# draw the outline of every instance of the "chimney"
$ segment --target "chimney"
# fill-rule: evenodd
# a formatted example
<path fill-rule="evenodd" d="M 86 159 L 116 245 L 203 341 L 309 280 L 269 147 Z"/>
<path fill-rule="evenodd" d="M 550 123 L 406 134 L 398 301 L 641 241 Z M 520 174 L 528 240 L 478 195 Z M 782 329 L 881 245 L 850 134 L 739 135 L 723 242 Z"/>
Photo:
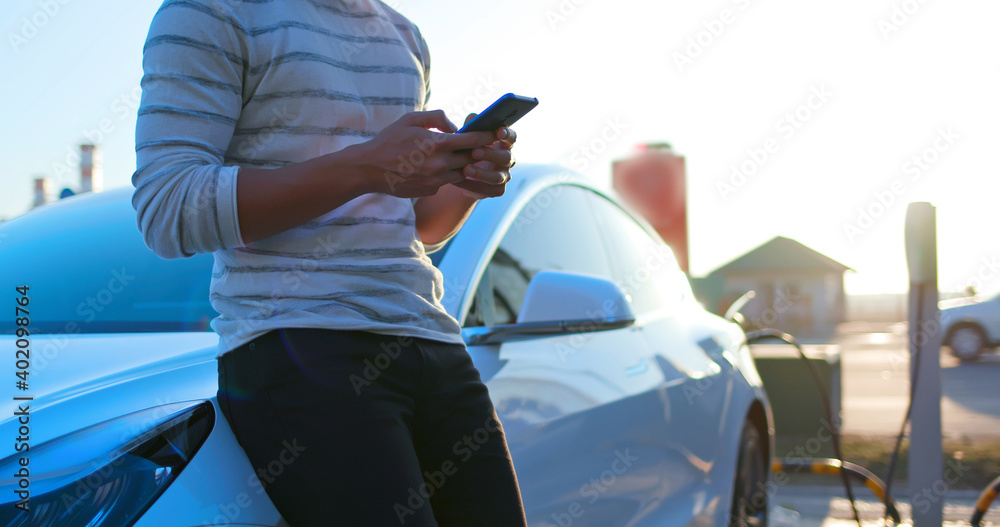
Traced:
<path fill-rule="evenodd" d="M 48 178 L 44 177 L 36 177 L 34 180 L 34 199 L 32 208 L 38 207 L 48 203 L 50 194 L 50 183 Z"/>
<path fill-rule="evenodd" d="M 81 152 L 81 159 L 80 163 L 81 175 L 81 182 L 80 193 L 93 192 L 100 192 L 103 187 L 103 172 L 102 155 L 99 147 L 91 144 L 84 144 L 80 146 Z"/>

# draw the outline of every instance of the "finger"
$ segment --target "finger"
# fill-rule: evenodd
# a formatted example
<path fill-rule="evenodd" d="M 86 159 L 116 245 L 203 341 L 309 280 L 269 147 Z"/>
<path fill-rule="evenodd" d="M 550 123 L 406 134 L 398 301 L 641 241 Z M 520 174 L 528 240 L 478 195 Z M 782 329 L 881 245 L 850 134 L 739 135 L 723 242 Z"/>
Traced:
<path fill-rule="evenodd" d="M 473 164 L 478 161 L 472 157 L 470 151 L 460 151 L 456 152 L 441 153 L 440 157 L 444 162 L 445 170 L 453 170 L 461 172 L 465 166 Z"/>
<path fill-rule="evenodd" d="M 461 169 L 456 169 L 443 172 L 440 175 L 442 182 L 442 186 L 446 184 L 453 184 L 462 181 L 466 179 Z"/>
<path fill-rule="evenodd" d="M 501 146 L 510 149 L 516 141 L 517 136 L 516 132 L 512 129 L 508 127 L 503 127 L 497 131 L 496 139 L 499 139 Z"/>
<path fill-rule="evenodd" d="M 489 197 L 498 197 L 503 195 L 505 191 L 505 185 L 494 185 L 474 180 L 466 179 L 452 184 L 458 187 L 474 193 Z"/>
<path fill-rule="evenodd" d="M 467 165 L 463 172 L 466 178 L 483 182 L 484 183 L 495 185 L 502 185 L 508 182 L 510 178 L 509 172 L 505 170 L 490 169 L 476 165 Z"/>
<path fill-rule="evenodd" d="M 412 126 L 419 126 L 429 129 L 437 129 L 447 133 L 455 133 L 458 129 L 448 118 L 443 110 L 434 110 L 430 111 L 412 112 L 405 115 L 399 119 L 399 123 Z"/>
<path fill-rule="evenodd" d="M 513 157 L 510 149 L 488 148 L 475 148 L 471 154 L 474 159 L 481 161 L 488 161 L 501 168 L 507 168 L 511 166 Z"/>
<path fill-rule="evenodd" d="M 464 132 L 453 134 L 440 134 L 442 137 L 435 137 L 435 141 L 439 143 L 439 150 L 470 150 L 475 148 L 489 145 L 497 141 L 491 132 Z"/>
<path fill-rule="evenodd" d="M 474 113 L 470 113 L 466 118 L 464 124 L 467 124 L 475 118 L 479 114 Z"/>

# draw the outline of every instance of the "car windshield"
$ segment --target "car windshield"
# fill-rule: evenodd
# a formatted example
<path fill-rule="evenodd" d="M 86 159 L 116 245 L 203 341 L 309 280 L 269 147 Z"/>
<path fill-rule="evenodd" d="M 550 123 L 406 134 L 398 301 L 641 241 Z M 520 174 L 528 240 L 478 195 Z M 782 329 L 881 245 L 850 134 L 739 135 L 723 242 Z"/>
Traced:
<path fill-rule="evenodd" d="M 199 254 L 189 258 L 164 261 L 145 246 L 136 226 L 135 213 L 130 204 L 131 188 L 120 188 L 96 194 L 76 196 L 38 209 L 0 224 L 0 287 L 12 296 L 17 288 L 27 287 L 29 301 L 27 322 L 35 334 L 212 331 L 210 322 L 219 315 L 210 304 L 210 284 L 214 258 L 212 254 Z M 0 334 L 13 334 L 19 326 L 14 316 L 0 317 Z M 429 255 L 436 267 L 451 245 L 450 241 L 442 249 Z"/>
<path fill-rule="evenodd" d="M 27 314 L 20 322 L 28 322 L 33 333 L 61 334 L 178 331 L 211 331 L 209 322 L 217 316 L 209 301 L 213 255 L 205 254 L 178 260 L 162 260 L 145 246 L 138 231 L 127 188 L 74 197 L 38 209 L 0 224 L 0 286 L 10 300 L 17 289 L 27 287 Z M 0 334 L 14 333 L 19 325 L 14 316 L 0 317 Z"/>

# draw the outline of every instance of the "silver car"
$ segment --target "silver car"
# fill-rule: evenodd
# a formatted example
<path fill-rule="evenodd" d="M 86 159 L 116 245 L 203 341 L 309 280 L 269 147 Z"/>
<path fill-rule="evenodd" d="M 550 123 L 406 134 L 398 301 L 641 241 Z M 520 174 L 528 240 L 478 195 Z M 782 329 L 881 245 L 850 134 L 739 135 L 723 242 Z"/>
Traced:
<path fill-rule="evenodd" d="M 953 355 L 963 360 L 976 360 L 985 351 L 1000 345 L 1000 294 L 989 296 L 981 296 L 940 301 L 942 330 L 944 336 L 943 343 L 951 349 Z"/>
<path fill-rule="evenodd" d="M 445 308 L 461 322 L 468 348 L 489 389 L 508 436 L 529 523 L 534 527 L 732 525 L 765 525 L 773 443 L 772 415 L 740 327 L 707 312 L 697 303 L 672 254 L 650 227 L 577 175 L 554 166 L 519 166 L 504 197 L 482 201 L 461 231 L 440 251 L 430 255 L 446 277 Z M 0 322 L 0 343 L 5 350 L 0 462 L 0 526 L 134 526 L 284 525 L 248 461 L 217 406 L 216 337 L 208 323 L 216 315 L 208 301 L 212 254 L 171 261 L 159 259 L 142 243 L 130 202 L 131 188 L 122 188 L 50 204 L 0 225 L 0 283 L 7 314 Z M 277 476 L 298 452 L 291 444 L 282 459 L 263 470 Z"/>

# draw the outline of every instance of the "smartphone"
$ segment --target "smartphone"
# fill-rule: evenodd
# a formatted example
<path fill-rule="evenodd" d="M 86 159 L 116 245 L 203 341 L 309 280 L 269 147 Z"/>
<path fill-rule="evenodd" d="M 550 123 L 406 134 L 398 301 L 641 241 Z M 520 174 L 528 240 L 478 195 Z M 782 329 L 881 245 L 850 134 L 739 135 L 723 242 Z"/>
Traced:
<path fill-rule="evenodd" d="M 538 103 L 537 98 L 530 98 L 509 93 L 504 95 L 460 129 L 457 133 L 480 131 L 494 131 L 502 127 L 509 126 L 517 121 L 535 107 Z"/>

